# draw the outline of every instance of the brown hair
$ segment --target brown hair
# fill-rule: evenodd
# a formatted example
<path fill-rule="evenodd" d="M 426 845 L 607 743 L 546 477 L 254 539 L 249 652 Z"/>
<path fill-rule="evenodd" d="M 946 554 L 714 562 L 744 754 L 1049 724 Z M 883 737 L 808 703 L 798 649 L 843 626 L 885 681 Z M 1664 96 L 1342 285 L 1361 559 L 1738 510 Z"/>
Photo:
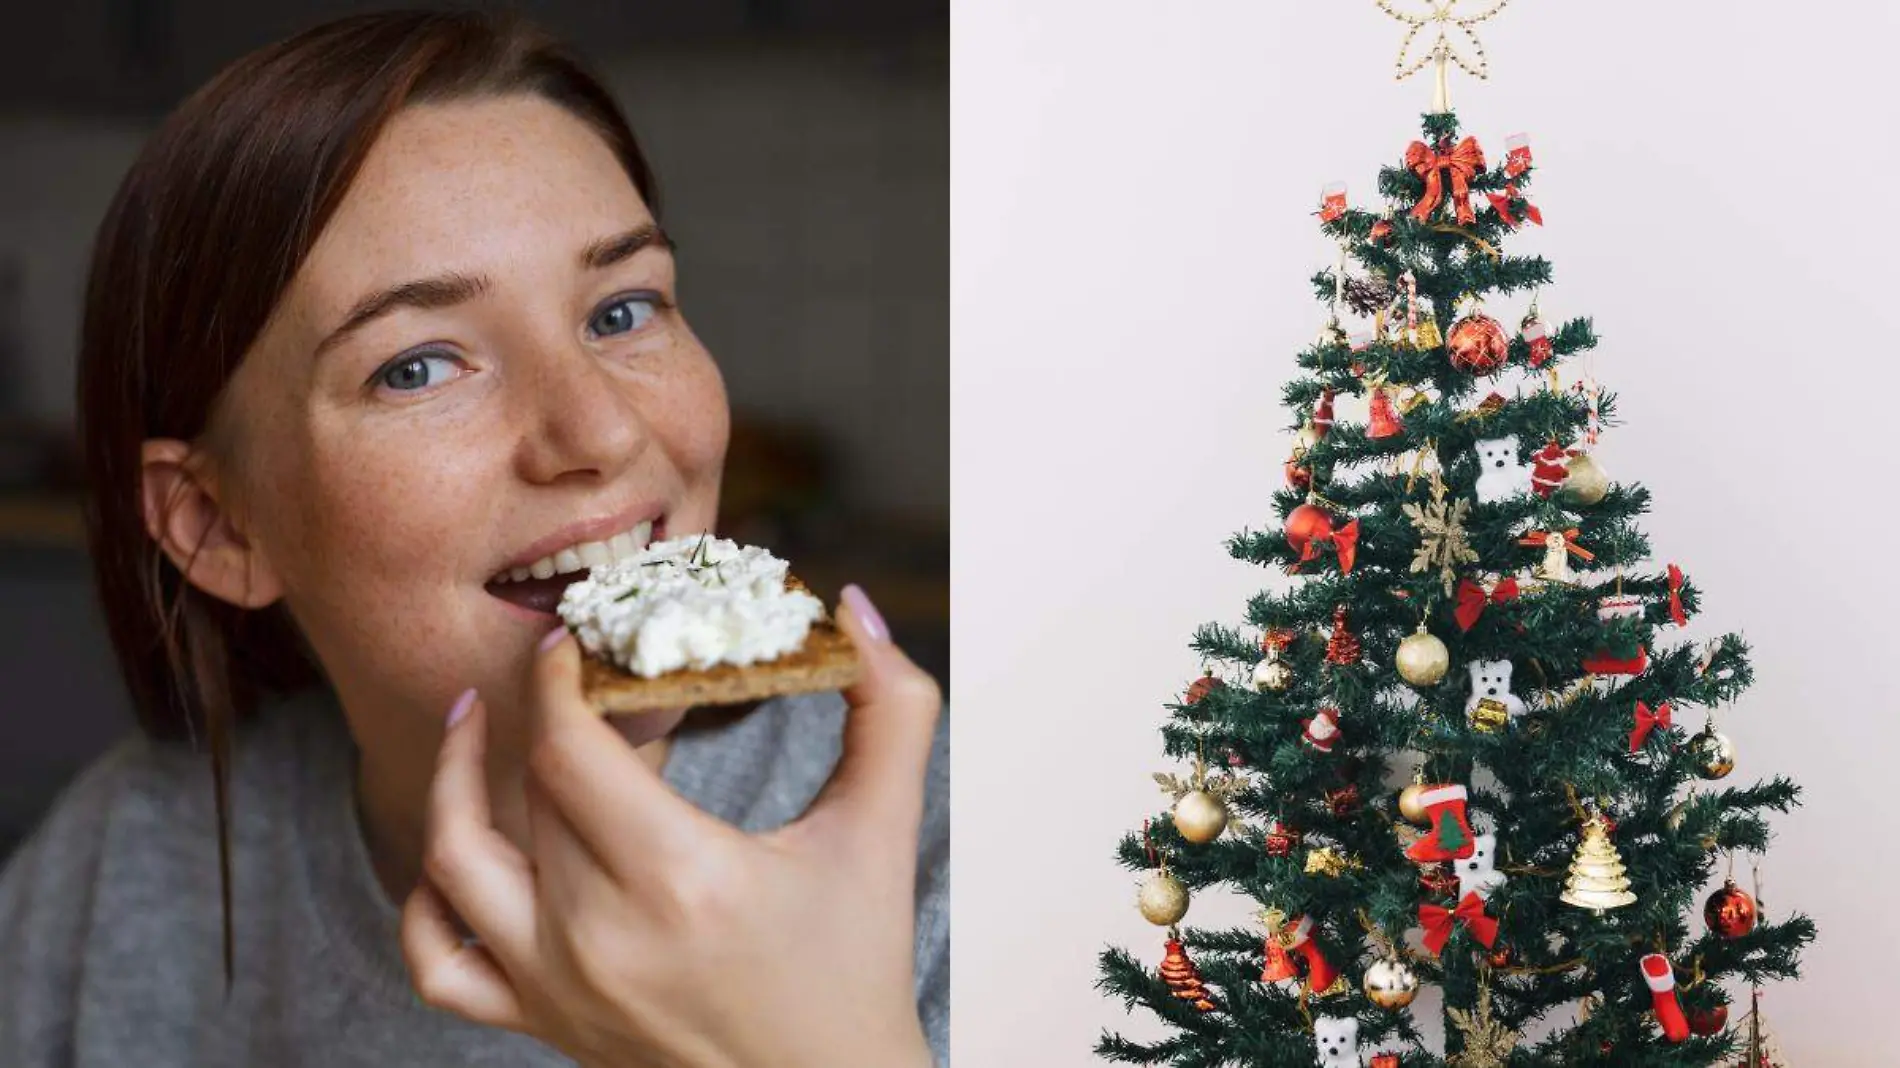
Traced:
<path fill-rule="evenodd" d="M 78 369 L 78 426 L 87 476 L 86 515 L 91 558 L 107 626 L 141 726 L 152 737 L 209 741 L 218 824 L 227 992 L 233 975 L 228 790 L 231 736 L 264 694 L 294 691 L 320 681 L 320 671 L 282 605 L 252 612 L 193 588 L 147 533 L 140 493 L 141 444 L 149 438 L 199 439 L 211 429 L 216 399 L 261 331 L 387 122 L 406 105 L 518 94 L 544 97 L 589 124 L 606 142 L 657 217 L 659 207 L 652 173 L 621 111 L 594 72 L 545 32 L 519 16 L 468 11 L 397 11 L 341 18 L 256 51 L 227 66 L 168 116 L 123 178 L 96 236 L 86 290 Z"/>

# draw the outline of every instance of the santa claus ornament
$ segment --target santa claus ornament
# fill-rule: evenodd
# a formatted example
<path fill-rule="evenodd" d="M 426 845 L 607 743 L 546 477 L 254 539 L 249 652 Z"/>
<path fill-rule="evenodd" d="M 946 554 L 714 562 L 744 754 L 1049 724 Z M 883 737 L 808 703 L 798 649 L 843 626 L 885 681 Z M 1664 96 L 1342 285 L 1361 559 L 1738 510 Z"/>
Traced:
<path fill-rule="evenodd" d="M 1542 448 L 1532 454 L 1532 470 L 1531 479 L 1533 491 L 1542 497 L 1548 498 L 1564 483 L 1568 475 L 1569 453 L 1553 438 Z"/>

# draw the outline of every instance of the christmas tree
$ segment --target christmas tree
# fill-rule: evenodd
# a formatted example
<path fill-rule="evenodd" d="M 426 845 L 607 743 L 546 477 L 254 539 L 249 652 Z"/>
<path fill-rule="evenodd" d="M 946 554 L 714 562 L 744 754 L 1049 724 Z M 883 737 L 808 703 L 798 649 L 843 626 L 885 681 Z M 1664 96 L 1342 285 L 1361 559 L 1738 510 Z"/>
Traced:
<path fill-rule="evenodd" d="M 1699 892 L 1724 858 L 1768 847 L 1767 811 L 1788 811 L 1799 792 L 1789 780 L 1718 787 L 1737 757 L 1714 723 L 1751 682 L 1748 647 L 1736 633 L 1692 644 L 1678 633 L 1700 611 L 1701 593 L 1683 566 L 1655 561 L 1638 520 L 1652 502 L 1640 484 L 1610 481 L 1591 455 L 1616 406 L 1588 371 L 1597 336 L 1588 317 L 1544 323 L 1536 299 L 1553 277 L 1547 260 L 1505 251 L 1524 227 L 1544 224 L 1528 193 L 1535 170 L 1528 140 L 1512 137 L 1501 160 L 1460 130 L 1444 91 L 1447 64 L 1484 74 L 1440 35 L 1417 64 L 1405 52 L 1433 22 L 1467 32 L 1484 17 L 1449 18 L 1450 3 L 1410 22 L 1400 76 L 1433 62 L 1439 85 L 1420 137 L 1379 174 L 1380 211 L 1353 207 L 1339 185 L 1323 190 L 1318 225 L 1342 253 L 1313 283 L 1330 315 L 1283 394 L 1299 434 L 1271 530 L 1239 532 L 1226 546 L 1235 557 L 1295 574 L 1290 590 L 1252 596 L 1242 625 L 1203 625 L 1191 644 L 1210 669 L 1167 708 L 1163 749 L 1188 771 L 1155 776 L 1175 805 L 1120 843 L 1120 862 L 1143 873 L 1138 905 L 1166 933 L 1164 958 L 1114 947 L 1102 954 L 1102 988 L 1170 1024 L 1170 1037 L 1149 1043 L 1105 1033 L 1096 1051 L 1109 1061 L 1186 1066 L 1726 1065 L 1744 1055 L 1748 1035 L 1729 1025 L 1724 984 L 1792 978 L 1815 927 L 1800 914 L 1770 922 L 1732 881 L 1702 905 Z M 1193 893 L 1219 885 L 1259 901 L 1260 928 L 1181 928 Z M 1422 983 L 1443 988 L 1442 1056 L 1409 1008 Z"/>

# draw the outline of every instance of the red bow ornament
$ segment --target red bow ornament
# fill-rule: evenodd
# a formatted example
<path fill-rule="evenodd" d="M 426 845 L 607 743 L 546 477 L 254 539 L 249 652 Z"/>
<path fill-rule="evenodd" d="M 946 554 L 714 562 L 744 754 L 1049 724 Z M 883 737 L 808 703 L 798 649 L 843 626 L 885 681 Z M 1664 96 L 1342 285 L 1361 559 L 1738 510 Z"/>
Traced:
<path fill-rule="evenodd" d="M 1451 196 L 1459 223 L 1469 225 L 1475 220 L 1475 214 L 1469 203 L 1469 183 L 1485 165 L 1482 151 L 1474 137 L 1468 136 L 1447 153 L 1438 153 L 1420 141 L 1414 141 L 1405 150 L 1404 165 L 1426 181 L 1424 193 L 1412 210 L 1412 215 L 1421 222 L 1426 220 L 1444 199 L 1443 181 L 1440 172 L 1444 171 L 1450 174 Z"/>
<path fill-rule="evenodd" d="M 1586 561 L 1595 560 L 1594 554 L 1575 543 L 1580 531 L 1576 527 L 1561 532 L 1566 550 L 1572 555 Z M 1519 539 L 1519 544 L 1525 546 L 1546 547 L 1549 532 L 1538 530 L 1531 530 Z"/>
<path fill-rule="evenodd" d="M 1672 563 L 1668 567 L 1669 611 L 1673 622 L 1679 627 L 1686 626 L 1687 620 L 1680 598 L 1680 592 L 1684 579 L 1683 574 L 1679 567 Z"/>
<path fill-rule="evenodd" d="M 1462 631 L 1469 631 L 1480 617 L 1488 603 L 1502 603 L 1516 598 L 1519 594 L 1518 582 L 1512 577 L 1505 577 L 1496 582 L 1488 591 L 1476 581 L 1468 578 L 1462 580 L 1457 590 L 1456 599 L 1455 618 Z"/>
<path fill-rule="evenodd" d="M 1631 754 L 1637 753 L 1644 741 L 1655 727 L 1667 728 L 1671 726 L 1671 706 L 1666 702 L 1661 703 L 1653 713 L 1645 703 L 1639 700 L 1635 707 L 1634 728 L 1630 734 L 1629 750 Z"/>
<path fill-rule="evenodd" d="M 1423 944 L 1435 956 L 1439 955 L 1453 931 L 1455 923 L 1463 923 L 1475 939 L 1488 949 L 1496 944 L 1498 921 L 1488 916 L 1484 910 L 1484 900 L 1474 891 L 1466 893 L 1453 911 L 1432 903 L 1422 903 L 1419 908 L 1419 922 L 1424 931 Z"/>
<path fill-rule="evenodd" d="M 1336 549 L 1341 573 L 1350 573 L 1356 561 L 1356 546 L 1359 533 L 1359 522 L 1356 518 L 1327 534 L 1316 535 L 1308 540 L 1299 560 L 1288 571 L 1296 573 L 1301 565 L 1317 558 L 1317 543 L 1324 542 L 1331 544 Z"/>
<path fill-rule="evenodd" d="M 1514 200 L 1523 200 L 1523 217 L 1542 227 L 1543 223 L 1541 211 L 1526 199 L 1522 198 L 1515 183 L 1509 183 L 1502 194 L 1487 192 L 1486 195 L 1492 207 L 1507 226 L 1514 228 L 1518 225 L 1518 220 L 1511 214 L 1510 201 Z"/>

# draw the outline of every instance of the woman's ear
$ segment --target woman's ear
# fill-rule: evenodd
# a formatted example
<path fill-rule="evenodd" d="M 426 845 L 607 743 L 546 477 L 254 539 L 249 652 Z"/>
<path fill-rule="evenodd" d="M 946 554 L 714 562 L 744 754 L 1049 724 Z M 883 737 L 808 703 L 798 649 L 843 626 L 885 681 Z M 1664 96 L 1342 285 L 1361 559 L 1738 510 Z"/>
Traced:
<path fill-rule="evenodd" d="M 244 608 L 261 608 L 281 598 L 282 585 L 260 548 L 236 526 L 232 512 L 220 501 L 217 488 L 204 470 L 203 458 L 195 454 L 188 443 L 173 439 L 150 439 L 142 444 L 141 477 L 142 508 L 147 531 L 192 585 L 221 600 Z"/>

